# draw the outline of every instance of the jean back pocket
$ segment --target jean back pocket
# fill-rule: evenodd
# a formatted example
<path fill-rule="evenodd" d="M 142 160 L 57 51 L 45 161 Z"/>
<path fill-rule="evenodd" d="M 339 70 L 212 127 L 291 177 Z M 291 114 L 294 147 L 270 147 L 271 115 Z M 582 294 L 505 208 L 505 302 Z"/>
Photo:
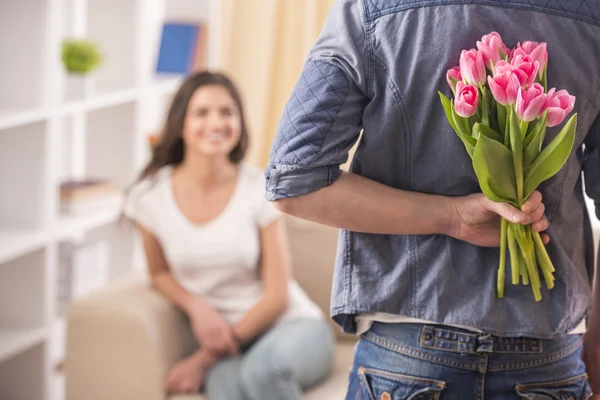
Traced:
<path fill-rule="evenodd" d="M 582 374 L 570 378 L 561 380 L 526 384 L 517 384 L 516 389 L 517 393 L 524 399 L 531 400 L 586 400 L 591 397 L 591 393 L 586 374 Z"/>
<path fill-rule="evenodd" d="M 444 381 L 418 377 L 361 367 L 357 370 L 361 380 L 361 385 L 356 397 L 357 400 L 438 400 L 446 385 Z"/>

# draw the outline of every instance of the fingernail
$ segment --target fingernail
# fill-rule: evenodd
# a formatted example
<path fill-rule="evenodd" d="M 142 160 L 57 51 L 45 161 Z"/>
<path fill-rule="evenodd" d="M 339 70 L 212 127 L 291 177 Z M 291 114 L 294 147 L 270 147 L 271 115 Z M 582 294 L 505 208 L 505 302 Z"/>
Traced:
<path fill-rule="evenodd" d="M 512 218 L 514 222 L 518 222 L 524 219 L 525 215 L 524 213 L 518 212 L 512 216 Z"/>

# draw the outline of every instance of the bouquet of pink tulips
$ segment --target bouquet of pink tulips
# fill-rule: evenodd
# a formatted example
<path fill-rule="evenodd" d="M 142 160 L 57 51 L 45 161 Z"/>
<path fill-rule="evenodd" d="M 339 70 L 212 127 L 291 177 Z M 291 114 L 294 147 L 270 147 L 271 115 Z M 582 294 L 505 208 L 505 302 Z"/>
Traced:
<path fill-rule="evenodd" d="M 446 78 L 455 96 L 452 100 L 439 93 L 448 121 L 464 145 L 471 158 L 474 170 L 483 193 L 492 201 L 509 203 L 520 209 L 523 204 L 542 182 L 555 175 L 564 165 L 572 150 L 577 122 L 577 114 L 573 115 L 554 138 L 544 146 L 547 128 L 561 124 L 574 107 L 575 97 L 568 94 L 566 90 L 547 89 L 547 69 L 548 55 L 545 43 L 525 42 L 511 50 L 506 47 L 498 33 L 492 32 L 477 42 L 477 49 L 463 50 L 460 56 L 459 66 L 449 69 Z M 554 287 L 554 267 L 540 235 L 528 226 L 513 223 L 502 218 L 500 254 L 497 281 L 497 297 L 503 298 L 506 275 L 507 246 L 510 255 L 512 284 L 530 284 L 536 301 L 541 301 L 541 274 L 549 290 Z"/>

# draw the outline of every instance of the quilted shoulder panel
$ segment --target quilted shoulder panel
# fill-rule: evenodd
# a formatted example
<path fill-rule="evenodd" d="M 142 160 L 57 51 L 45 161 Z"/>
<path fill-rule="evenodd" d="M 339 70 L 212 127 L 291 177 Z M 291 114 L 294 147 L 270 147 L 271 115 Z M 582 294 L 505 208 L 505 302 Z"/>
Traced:
<path fill-rule="evenodd" d="M 350 82 L 341 68 L 322 60 L 314 60 L 307 63 L 285 107 L 271 151 L 271 161 L 277 163 L 308 166 L 317 158 L 345 100 L 350 87 Z"/>

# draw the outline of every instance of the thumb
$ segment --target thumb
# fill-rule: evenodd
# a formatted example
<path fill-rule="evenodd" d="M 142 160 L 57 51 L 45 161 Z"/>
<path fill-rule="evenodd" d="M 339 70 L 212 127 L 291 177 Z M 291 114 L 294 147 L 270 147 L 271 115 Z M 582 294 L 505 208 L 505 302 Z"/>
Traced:
<path fill-rule="evenodd" d="M 507 203 L 501 203 L 495 202 L 491 200 L 484 196 L 484 206 L 486 210 L 493 212 L 499 215 L 505 219 L 511 222 L 516 223 L 524 223 L 527 217 L 525 213 L 513 206 Z"/>

